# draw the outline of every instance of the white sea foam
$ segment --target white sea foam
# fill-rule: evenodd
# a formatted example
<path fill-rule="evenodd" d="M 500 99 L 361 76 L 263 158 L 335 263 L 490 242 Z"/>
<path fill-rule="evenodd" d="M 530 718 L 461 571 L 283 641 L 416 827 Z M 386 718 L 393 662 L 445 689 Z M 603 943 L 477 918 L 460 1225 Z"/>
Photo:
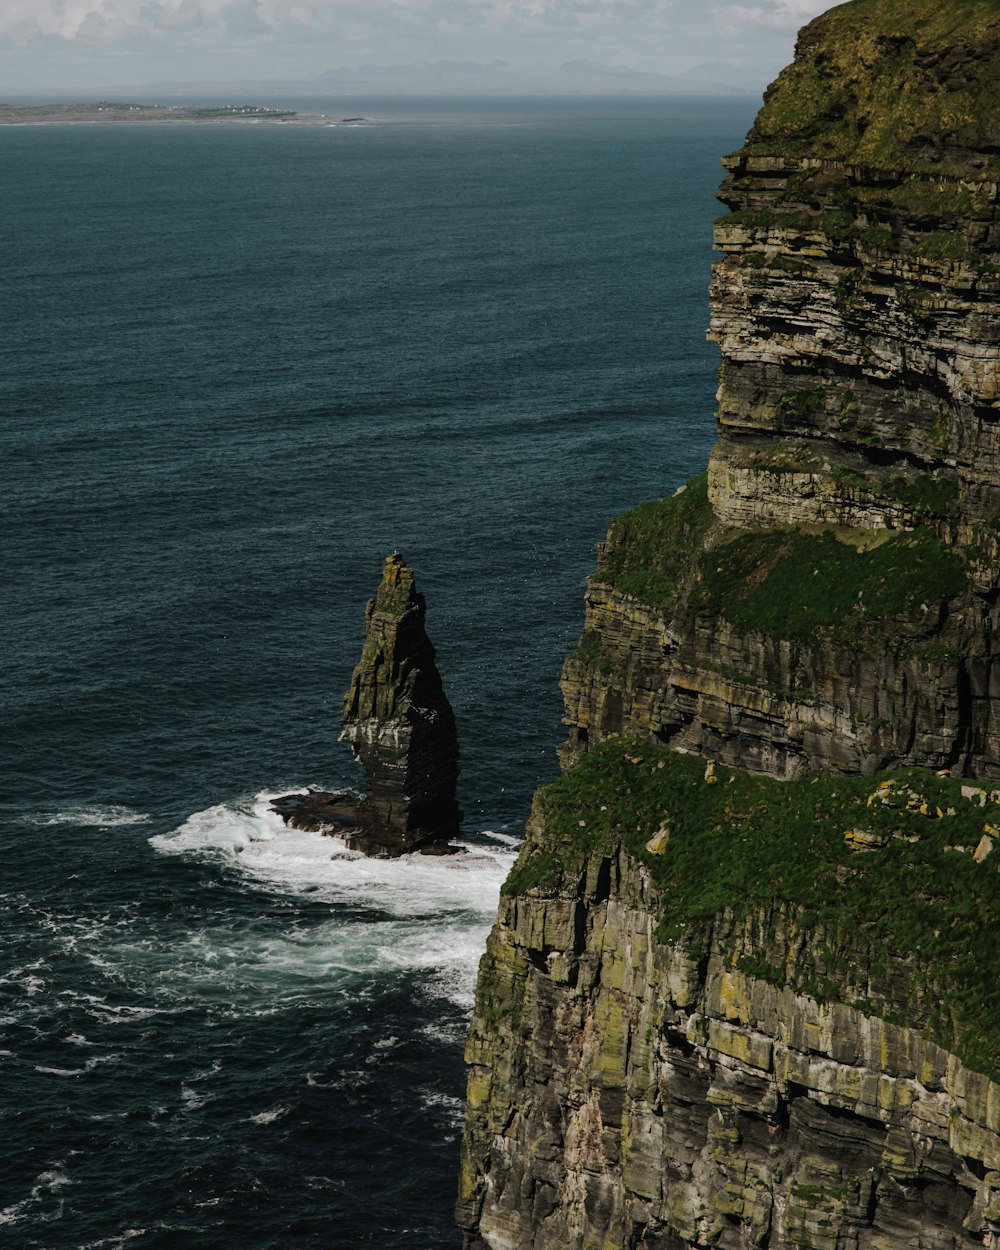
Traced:
<path fill-rule="evenodd" d="M 146 1237 L 151 1230 L 144 1228 L 128 1228 L 113 1236 L 86 1243 L 80 1247 L 80 1250 L 120 1250 L 130 1242 L 140 1237 Z M 174 1231 L 168 1226 L 162 1224 L 154 1227 L 170 1231 Z"/>
<path fill-rule="evenodd" d="M 54 1075 L 61 1077 L 70 1077 L 84 1075 L 100 1065 L 119 1062 L 123 1056 L 119 1054 L 110 1054 L 97 1056 L 86 1061 L 83 1067 L 75 1069 L 65 1069 L 47 1066 L 35 1065 L 35 1072 Z"/>
<path fill-rule="evenodd" d="M 129 826 L 146 823 L 150 820 L 150 816 L 123 805 L 98 805 L 81 803 L 70 805 L 60 810 L 38 812 L 33 819 L 35 823 L 42 826 L 75 825 L 88 827 L 111 828 Z"/>
<path fill-rule="evenodd" d="M 200 1109 L 210 1101 L 209 1097 L 187 1086 L 181 1086 L 181 1099 L 184 1111 L 192 1111 Z"/>
<path fill-rule="evenodd" d="M 40 977 L 33 974 L 29 968 L 13 970 L 9 977 L 0 978 L 0 984 L 15 985 L 30 997 L 36 995 L 46 988 L 46 982 Z M 30 967 L 37 967 L 37 964 Z"/>
<path fill-rule="evenodd" d="M 428 1087 L 420 1090 L 421 1103 L 426 1108 L 441 1108 L 444 1113 L 444 1118 L 455 1127 L 460 1127 L 464 1121 L 465 1105 L 462 1099 L 438 1090 Z"/>
<path fill-rule="evenodd" d="M 244 807 L 218 805 L 192 815 L 173 833 L 149 839 L 159 853 L 215 860 L 238 872 L 248 887 L 331 903 L 331 919 L 276 934 L 200 930 L 193 933 L 171 957 L 174 975 L 189 982 L 230 980 L 244 989 L 281 983 L 286 994 L 298 984 L 302 992 L 372 973 L 426 971 L 426 986 L 466 1009 L 470 1008 L 476 967 L 497 908 L 499 889 L 515 858 L 517 840 L 505 834 L 484 833 L 482 841 L 460 843 L 464 853 L 445 857 L 410 855 L 394 860 L 373 860 L 351 851 L 338 839 L 291 829 L 269 808 L 274 794 L 264 792 Z"/>
<path fill-rule="evenodd" d="M 219 805 L 193 815 L 175 832 L 149 839 L 153 847 L 164 853 L 201 855 L 224 859 L 261 885 L 298 894 L 308 894 L 339 902 L 353 902 L 408 917 L 461 908 L 494 916 L 500 884 L 512 864 L 517 841 L 506 834 L 485 833 L 486 844 L 459 843 L 467 853 L 444 857 L 409 855 L 393 860 L 375 860 L 349 850 L 340 839 L 290 829 L 269 807 L 275 793 L 263 792 L 247 808 Z"/>
<path fill-rule="evenodd" d="M 163 1013 L 164 1008 L 159 1006 L 142 1007 L 123 1004 L 108 1003 L 106 997 L 83 991 L 67 990 L 60 993 L 60 998 L 80 1006 L 97 1022 L 102 1025 L 118 1025 L 155 1017 Z M 107 960 L 100 960 L 101 965 L 112 964 Z"/>
<path fill-rule="evenodd" d="M 247 1117 L 247 1122 L 253 1123 L 259 1125 L 267 1125 L 273 1123 L 287 1114 L 289 1107 L 277 1106 L 266 1111 Z"/>
<path fill-rule="evenodd" d="M 463 1045 L 468 1027 L 461 1022 L 453 1023 L 446 1023 L 436 1022 L 422 1027 L 419 1031 L 421 1035 L 436 1043 L 452 1048 Z"/>
<path fill-rule="evenodd" d="M 15 1224 L 29 1216 L 37 1220 L 55 1220 L 61 1218 L 64 1204 L 59 1194 L 60 1190 L 73 1183 L 63 1170 L 65 1160 L 59 1160 L 51 1164 L 37 1176 L 28 1195 L 20 1201 L 10 1205 L 0 1211 L 0 1227 L 9 1224 Z M 54 1200 L 55 1204 L 52 1209 L 44 1209 L 43 1205 Z"/>

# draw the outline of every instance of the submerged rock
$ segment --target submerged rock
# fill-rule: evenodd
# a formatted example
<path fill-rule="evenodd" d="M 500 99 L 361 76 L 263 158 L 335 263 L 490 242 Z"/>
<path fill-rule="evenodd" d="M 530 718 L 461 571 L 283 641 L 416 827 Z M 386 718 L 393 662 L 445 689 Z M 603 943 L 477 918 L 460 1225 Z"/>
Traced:
<path fill-rule="evenodd" d="M 394 857 L 415 850 L 428 854 L 446 854 L 455 850 L 446 844 L 459 830 L 461 815 L 457 802 L 458 746 L 454 715 L 436 666 L 434 649 L 425 631 L 425 599 L 416 589 L 413 572 L 397 552 L 386 559 L 379 589 L 366 608 L 366 639 L 344 701 L 342 739 L 347 740 L 366 771 L 369 791 L 363 800 L 346 794 L 315 792 L 284 796 L 274 801 L 273 808 L 293 827 L 341 836 L 351 848 L 378 857 Z"/>

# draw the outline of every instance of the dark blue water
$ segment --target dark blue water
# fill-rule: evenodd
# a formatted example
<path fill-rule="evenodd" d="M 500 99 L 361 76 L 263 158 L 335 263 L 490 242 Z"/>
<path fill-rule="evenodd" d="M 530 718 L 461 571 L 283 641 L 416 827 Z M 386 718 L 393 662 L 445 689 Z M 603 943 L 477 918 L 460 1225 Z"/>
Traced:
<path fill-rule="evenodd" d="M 457 1245 L 451 1219 L 464 1077 L 461 1054 L 477 959 L 534 787 L 553 776 L 560 729 L 559 665 L 581 627 L 583 582 L 610 516 L 699 472 L 711 440 L 716 357 L 704 341 L 717 159 L 743 138 L 753 102 L 447 105 L 415 118 L 395 103 L 370 127 L 43 128 L 0 131 L 6 284 L 0 315 L 4 555 L 2 920 L 0 982 L 0 1238 L 14 1248 L 437 1250 Z M 415 567 L 462 738 L 467 857 L 378 865 L 338 856 L 335 842 L 277 830 L 260 796 L 307 783 L 351 784 L 360 778 L 337 738 L 340 707 L 383 556 L 398 546 Z"/>

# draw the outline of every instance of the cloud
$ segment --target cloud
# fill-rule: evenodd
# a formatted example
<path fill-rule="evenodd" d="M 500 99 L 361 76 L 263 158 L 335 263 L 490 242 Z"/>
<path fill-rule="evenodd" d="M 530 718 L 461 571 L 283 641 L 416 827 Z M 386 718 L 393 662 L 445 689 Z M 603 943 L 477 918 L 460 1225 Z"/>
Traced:
<path fill-rule="evenodd" d="M 829 0 L 767 0 L 766 3 L 749 4 L 737 3 L 723 6 L 720 14 L 722 27 L 729 33 L 738 33 L 741 28 L 754 27 L 781 31 L 796 30 L 810 20 L 831 7 Z"/>
<path fill-rule="evenodd" d="M 233 25 L 243 26 L 248 18 L 264 29 L 274 29 L 294 23 L 309 23 L 313 6 L 308 3 L 282 3 L 278 0 L 4 0 L 0 12 L 0 37 L 22 43 L 46 36 L 70 42 L 109 41 L 165 32 L 204 31 L 224 33 Z"/>
<path fill-rule="evenodd" d="M 0 38 L 22 43 L 46 37 L 72 42 L 137 38 L 184 31 L 238 36 L 249 29 L 278 32 L 292 29 L 330 32 L 349 22 L 387 31 L 394 23 L 417 24 L 428 29 L 448 27 L 532 31 L 582 30 L 662 21 L 664 15 L 674 15 L 688 23 L 685 0 L 0 0 Z"/>
<path fill-rule="evenodd" d="M 707 62 L 722 67 L 718 80 L 755 85 L 769 81 L 790 58 L 795 29 L 831 5 L 828 0 L 569 0 L 0 0 L 0 66 L 8 92 L 21 82 L 26 90 L 67 89 L 74 83 L 137 83 L 142 80 L 297 80 L 337 65 L 396 64 L 447 59 L 484 61 L 496 58 L 529 65 L 554 64 L 581 58 L 657 73 L 683 73 Z"/>

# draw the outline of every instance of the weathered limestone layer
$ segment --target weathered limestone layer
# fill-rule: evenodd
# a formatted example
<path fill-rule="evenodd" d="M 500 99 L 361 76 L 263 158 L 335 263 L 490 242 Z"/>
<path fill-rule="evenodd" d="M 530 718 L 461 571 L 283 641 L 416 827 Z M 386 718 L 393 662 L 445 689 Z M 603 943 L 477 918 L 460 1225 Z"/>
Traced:
<path fill-rule="evenodd" d="M 722 617 L 689 610 L 668 619 L 596 575 L 586 595 L 586 632 L 600 644 L 597 658 L 579 649 L 565 664 L 562 683 L 571 738 L 561 752 L 567 766 L 584 749 L 613 734 L 653 736 L 673 746 L 751 770 L 787 777 L 813 765 L 849 773 L 914 764 L 991 777 L 1000 775 L 1000 741 L 997 722 L 1000 676 L 987 642 L 997 620 L 992 607 L 981 631 L 974 631 L 944 603 L 931 602 L 917 619 L 899 621 L 896 637 L 877 636 L 869 650 L 840 638 L 784 639 L 762 630 L 743 631 Z"/>
<path fill-rule="evenodd" d="M 881 1013 L 908 1009 L 920 1024 L 920 1004 L 907 1001 L 907 982 L 870 979 L 861 949 L 845 992 L 872 1008 L 826 1004 L 789 987 L 780 989 L 740 969 L 746 956 L 797 969 L 801 979 L 824 974 L 824 945 L 781 906 L 738 923 L 723 914 L 707 930 L 673 943 L 656 939 L 663 903 L 645 868 L 622 849 L 589 859 L 581 876 L 504 900 L 482 966 L 467 1058 L 471 1068 L 459 1214 L 469 1250 L 680 1250 L 684 1247 L 844 1249 L 937 1250 L 1000 1245 L 1000 1087 L 912 1029 L 886 1023 Z M 541 816 L 536 810 L 527 835 L 545 842 Z"/>

